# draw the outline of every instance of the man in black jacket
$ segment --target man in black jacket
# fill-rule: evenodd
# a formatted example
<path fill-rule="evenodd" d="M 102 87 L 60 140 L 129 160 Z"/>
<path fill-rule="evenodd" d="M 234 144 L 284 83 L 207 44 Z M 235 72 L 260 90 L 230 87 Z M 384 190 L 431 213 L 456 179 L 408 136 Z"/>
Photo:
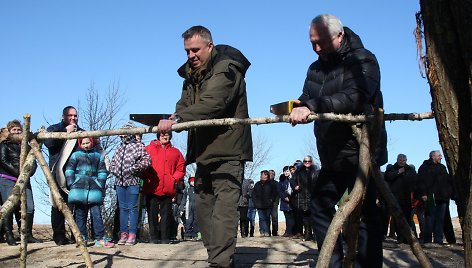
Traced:
<path fill-rule="evenodd" d="M 255 185 L 252 193 L 252 197 L 254 205 L 258 212 L 259 220 L 260 233 L 262 237 L 270 236 L 270 217 L 273 207 L 274 200 L 278 197 L 277 189 L 273 187 L 273 185 L 269 178 L 269 171 L 265 170 L 261 171 L 260 180 Z"/>
<path fill-rule="evenodd" d="M 418 186 L 420 189 L 420 195 L 425 204 L 425 229 L 423 238 L 425 243 L 431 243 L 434 235 L 434 243 L 439 244 L 443 244 L 443 226 L 446 209 L 449 205 L 449 201 L 452 193 L 452 185 L 445 166 L 441 162 L 442 156 L 440 152 L 436 150 L 430 152 L 429 159 L 425 160 L 418 170 Z"/>
<path fill-rule="evenodd" d="M 414 227 L 412 220 L 411 213 L 412 207 L 411 196 L 415 186 L 417 177 L 416 172 L 411 166 L 407 164 L 407 157 L 403 154 L 399 154 L 397 157 L 397 162 L 393 165 L 389 165 L 386 170 L 384 176 L 385 180 L 389 183 L 390 188 L 393 194 L 397 200 L 405 218 L 410 227 Z M 399 222 L 398 222 L 392 218 L 391 228 L 393 227 L 395 231 L 399 230 Z M 397 241 L 401 243 L 407 243 L 407 238 L 400 236 L 397 231 Z M 390 233 L 393 234 L 392 230 Z"/>
<path fill-rule="evenodd" d="M 307 117 L 312 113 L 364 114 L 383 107 L 383 101 L 380 89 L 380 69 L 375 56 L 364 47 L 358 35 L 348 28 L 343 26 L 339 19 L 329 14 L 323 14 L 313 19 L 310 26 L 310 39 L 314 51 L 319 55 L 319 59 L 309 66 L 302 94 L 297 102 L 290 116 L 292 125 L 307 122 Z M 322 168 L 315 188 L 312 193 L 311 208 L 313 223 L 319 249 L 324 241 L 328 227 L 331 222 L 335 212 L 335 206 L 347 188 L 352 188 L 355 181 L 358 164 L 359 146 L 351 128 L 351 124 L 333 121 L 316 121 L 315 126 L 315 135 Z M 359 266 L 366 267 L 381 267 L 383 262 L 382 251 L 382 234 L 379 214 L 376 204 L 376 192 L 374 182 L 370 180 L 362 210 L 362 220 L 359 231 L 359 241 L 357 261 Z M 385 127 L 382 127 L 381 135 L 376 140 L 380 141 L 375 146 L 375 160 L 379 166 L 385 164 L 387 160 Z M 339 237 L 332 256 L 330 267 L 341 267 L 343 259 L 342 243 Z"/>
<path fill-rule="evenodd" d="M 69 133 L 83 130 L 78 125 L 78 116 L 76 108 L 72 106 L 68 106 L 63 109 L 61 122 L 50 126 L 47 129 L 48 132 L 65 132 Z M 73 242 L 66 238 L 65 222 L 65 217 L 54 204 L 51 207 L 51 224 L 53 231 L 53 239 L 57 245 L 65 245 Z M 48 149 L 49 155 L 49 167 L 52 169 L 61 156 L 61 152 L 66 140 L 56 139 L 48 139 L 43 142 Z M 67 204 L 67 193 L 60 191 L 62 197 Z M 57 182 L 59 180 L 55 178 Z"/>

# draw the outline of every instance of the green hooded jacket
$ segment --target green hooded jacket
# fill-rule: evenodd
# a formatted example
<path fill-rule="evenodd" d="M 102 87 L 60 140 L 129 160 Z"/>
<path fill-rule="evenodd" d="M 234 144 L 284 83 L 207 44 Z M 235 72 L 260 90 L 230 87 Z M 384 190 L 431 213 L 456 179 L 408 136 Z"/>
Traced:
<path fill-rule="evenodd" d="M 207 67 L 206 73 L 199 83 L 195 84 L 189 75 L 190 67 L 188 62 L 179 68 L 178 73 L 184 80 L 181 98 L 176 105 L 176 113 L 181 117 L 183 122 L 199 120 L 223 118 L 249 118 L 246 89 L 246 84 L 244 78 L 250 63 L 240 51 L 227 45 L 216 45 L 212 51 Z M 188 139 L 186 161 L 188 165 L 195 162 L 204 165 L 225 161 L 252 161 L 253 155 L 251 129 L 251 125 L 234 125 L 196 128 L 188 130 Z M 195 102 L 196 87 L 199 87 L 199 100 Z"/>

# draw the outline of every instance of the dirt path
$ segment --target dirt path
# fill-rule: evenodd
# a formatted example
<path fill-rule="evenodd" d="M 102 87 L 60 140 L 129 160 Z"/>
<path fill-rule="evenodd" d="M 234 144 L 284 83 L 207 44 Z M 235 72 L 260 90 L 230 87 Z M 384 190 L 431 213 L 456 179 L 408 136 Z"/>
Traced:
<path fill-rule="evenodd" d="M 113 248 L 99 248 L 89 247 L 89 251 L 96 267 L 206 267 L 206 251 L 201 242 L 183 241 L 168 245 L 159 245 L 144 243 L 140 243 L 134 246 L 117 246 Z M 315 243 L 278 237 L 256 237 L 245 239 L 238 239 L 236 254 L 235 258 L 237 267 L 314 267 L 318 254 Z M 29 244 L 28 249 L 28 267 L 83 267 L 83 259 L 75 245 L 57 246 L 52 242 L 46 242 L 41 244 Z M 398 245 L 393 241 L 385 241 L 384 246 L 384 267 L 419 267 L 415 257 L 411 252 L 408 245 Z M 434 267 L 464 267 L 463 260 L 463 251 L 461 245 L 433 247 L 425 249 L 432 262 Z M 19 246 L 12 247 L 0 243 L 0 267 L 19 267 Z"/>

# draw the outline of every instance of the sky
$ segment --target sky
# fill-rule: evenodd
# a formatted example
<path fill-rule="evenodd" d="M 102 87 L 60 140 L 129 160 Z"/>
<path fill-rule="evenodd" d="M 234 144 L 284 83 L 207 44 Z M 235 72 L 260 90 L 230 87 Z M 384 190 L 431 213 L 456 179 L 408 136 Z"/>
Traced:
<path fill-rule="evenodd" d="M 428 85 L 419 68 L 416 43 L 413 33 L 416 26 L 415 13 L 419 11 L 419 1 L 404 0 L 394 1 L 245 1 L 230 2 L 209 0 L 204 2 L 173 1 L 15 1 L 0 1 L 0 79 L 1 101 L 0 126 L 15 118 L 22 119 L 25 113 L 31 114 L 31 129 L 35 131 L 42 126 L 59 122 L 62 108 L 68 105 L 78 106 L 91 83 L 102 93 L 114 82 L 118 82 L 125 101 L 119 117 L 123 123 L 134 113 L 172 113 L 180 96 L 182 81 L 176 71 L 186 60 L 181 34 L 192 25 L 203 25 L 211 30 L 215 44 L 227 44 L 238 48 L 251 62 L 246 78 L 250 117 L 274 116 L 269 112 L 269 105 L 300 97 L 308 66 L 317 59 L 308 38 L 309 23 L 317 14 L 332 13 L 360 36 L 365 46 L 377 56 L 381 71 L 381 85 L 386 113 L 426 112 L 431 110 L 431 98 Z M 252 126 L 253 136 L 263 138 L 271 147 L 271 152 L 261 169 L 273 169 L 280 175 L 283 166 L 292 164 L 295 160 L 313 152 L 313 124 L 291 126 L 285 123 Z M 419 167 L 432 150 L 441 149 L 434 119 L 417 122 L 397 121 L 387 122 L 389 163 L 394 163 L 399 152 L 406 154 L 409 163 Z M 47 222 L 49 218 L 38 212 L 36 221 Z"/>

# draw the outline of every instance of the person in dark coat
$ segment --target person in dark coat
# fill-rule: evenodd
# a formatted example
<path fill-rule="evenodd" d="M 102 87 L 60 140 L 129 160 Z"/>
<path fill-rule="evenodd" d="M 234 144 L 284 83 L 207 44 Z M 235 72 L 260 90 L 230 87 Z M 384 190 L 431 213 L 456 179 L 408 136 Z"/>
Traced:
<path fill-rule="evenodd" d="M 425 160 L 418 170 L 418 184 L 420 188 L 420 194 L 422 199 L 425 203 L 425 229 L 423 239 L 424 244 L 433 242 L 437 244 L 443 244 L 443 227 L 445 214 L 452 194 L 452 184 L 446 168 L 441 162 L 442 156 L 440 152 L 436 150 L 430 152 L 429 159 Z"/>
<path fill-rule="evenodd" d="M 13 189 L 20 174 L 20 164 L 21 142 L 17 141 L 13 141 L 8 138 L 0 143 L 0 201 L 2 204 L 6 202 L 10 194 Z M 29 180 L 25 187 L 26 197 L 26 231 L 27 229 L 26 240 L 29 243 L 37 243 L 41 241 L 33 237 L 32 233 L 34 212 L 34 205 L 33 194 L 30 181 Z M 5 239 L 8 245 L 12 246 L 16 245 L 16 241 L 13 235 L 13 215 L 15 212 L 18 221 L 17 213 L 18 214 L 21 207 L 17 206 L 12 213 L 10 213 L 4 217 L 3 224 Z M 16 120 L 9 121 L 6 127 L 10 135 L 21 134 L 23 130 L 20 121 Z M 31 176 L 35 173 L 37 166 L 35 161 L 30 176 Z"/>
<path fill-rule="evenodd" d="M 261 237 L 270 236 L 270 229 L 269 225 L 270 219 L 270 215 L 273 208 L 273 203 L 278 194 L 276 190 L 270 182 L 269 176 L 269 172 L 266 170 L 261 171 L 260 180 L 255 185 L 252 194 L 254 205 L 257 210 L 259 218 L 259 226 Z"/>
<path fill-rule="evenodd" d="M 188 181 L 189 185 L 184 191 L 179 210 L 181 214 L 185 214 L 185 229 L 184 240 L 199 240 L 199 230 L 197 222 L 197 216 L 195 206 L 196 195 L 194 189 L 195 177 L 190 177 Z"/>
<path fill-rule="evenodd" d="M 70 154 L 78 149 L 77 143 L 74 139 L 68 141 L 60 139 L 46 139 L 43 144 L 48 148 L 49 158 L 49 166 L 60 189 L 60 193 L 65 202 L 67 202 L 68 198 L 66 186 L 61 188 L 60 175 L 54 171 L 56 171 L 56 165 L 62 158 L 66 159 L 70 158 Z M 51 226 L 53 230 L 53 239 L 57 245 L 64 245 L 72 243 L 75 243 L 75 239 L 72 234 L 70 239 L 66 238 L 65 219 L 63 214 L 56 206 L 53 201 L 51 208 Z M 47 129 L 48 132 L 65 132 L 69 133 L 83 130 L 78 123 L 78 114 L 76 108 L 72 106 L 67 106 L 63 109 L 61 122 L 50 126 Z M 65 145 L 70 142 L 72 142 L 74 147 L 72 152 L 66 151 Z M 65 180 L 62 184 L 65 186 Z"/>
<path fill-rule="evenodd" d="M 383 107 L 383 100 L 380 88 L 380 70 L 376 57 L 369 50 L 365 49 L 359 36 L 348 27 L 344 27 L 338 18 L 330 14 L 322 14 L 313 19 L 310 25 L 309 35 L 313 50 L 319 57 L 308 69 L 302 94 L 296 102 L 290 116 L 291 125 L 307 123 L 308 116 L 312 113 L 366 114 Z M 329 226 L 335 213 L 335 206 L 347 188 L 351 189 L 355 182 L 359 159 L 359 145 L 354 134 L 350 123 L 328 120 L 315 121 L 314 131 L 316 138 L 317 148 L 321 163 L 321 169 L 317 184 L 312 194 L 311 209 L 318 249 L 322 246 Z M 356 265 L 363 267 L 381 267 L 383 262 L 382 242 L 383 238 L 378 208 L 376 204 L 376 190 L 374 182 L 370 180 L 363 205 L 359 235 L 358 251 L 356 261 Z M 382 124 L 378 137 L 374 137 L 378 144 L 372 144 L 376 166 L 381 166 L 387 162 L 386 133 L 384 124 Z M 338 267 L 342 266 L 344 255 L 341 238 L 339 238 L 334 249 L 330 263 L 330 267 Z"/>
<path fill-rule="evenodd" d="M 414 227 L 411 214 L 412 209 L 412 205 L 411 200 L 412 193 L 416 184 L 417 176 L 416 171 L 412 167 L 407 164 L 407 157 L 403 154 L 399 154 L 397 157 L 397 161 L 394 165 L 390 165 L 386 170 L 384 176 L 385 180 L 389 183 L 390 188 L 393 194 L 398 202 L 404 217 L 411 228 L 413 229 Z M 407 237 L 401 237 L 400 234 L 397 234 L 397 241 L 403 243 L 407 243 Z M 395 230 L 399 230 L 399 222 L 395 221 L 392 216 L 393 226 L 395 226 Z"/>
<path fill-rule="evenodd" d="M 249 179 L 248 191 L 247 196 L 248 194 L 248 209 L 247 216 L 249 223 L 249 237 L 254 237 L 255 223 L 255 218 L 257 210 L 254 205 L 252 195 L 255 183 L 254 182 L 252 179 Z"/>
<path fill-rule="evenodd" d="M 196 206 L 198 218 L 198 223 L 202 236 L 203 243 L 208 253 L 208 262 L 210 266 L 228 267 L 234 265 L 234 254 L 235 250 L 238 224 L 238 203 L 241 192 L 241 183 L 244 176 L 245 162 L 253 159 L 251 125 L 235 125 L 230 127 L 226 126 L 217 126 L 189 129 L 186 159 L 187 164 L 196 163 L 195 185 L 197 194 Z M 214 45 L 210 31 L 202 26 L 194 26 L 183 32 L 184 46 L 188 59 L 178 70 L 179 75 L 184 79 L 181 98 L 176 105 L 176 110 L 168 120 L 159 120 L 158 129 L 162 131 L 172 131 L 172 124 L 198 120 L 226 118 L 249 118 L 245 76 L 250 64 L 247 58 L 236 48 L 226 45 Z"/>
<path fill-rule="evenodd" d="M 286 230 L 282 236 L 285 237 L 291 237 L 294 232 L 294 211 L 290 202 L 291 195 L 292 193 L 292 189 L 290 185 L 290 180 L 292 176 L 289 169 L 289 166 L 285 166 L 282 173 L 279 178 L 279 183 L 278 185 L 279 189 L 278 191 L 280 199 L 280 211 L 284 212 L 286 226 Z"/>
<path fill-rule="evenodd" d="M 252 181 L 253 180 L 247 179 L 243 179 L 242 186 L 242 193 L 239 200 L 238 205 L 238 209 L 240 217 L 240 233 L 242 238 L 244 238 L 248 237 L 249 233 L 249 221 L 248 216 L 249 200 L 251 197 L 249 192 L 250 190 L 250 185 Z"/>
<path fill-rule="evenodd" d="M 269 226 L 273 227 L 269 230 L 269 232 L 272 236 L 278 236 L 278 214 L 280 202 L 279 194 L 276 198 L 273 204 L 273 208 L 271 212 L 270 221 L 271 224 Z M 279 183 L 275 178 L 275 171 L 271 169 L 270 171 L 269 169 L 269 178 L 270 182 L 277 192 L 278 192 L 279 188 Z"/>
<path fill-rule="evenodd" d="M 297 169 L 291 180 L 292 195 L 291 202 L 294 209 L 295 227 L 294 225 L 295 238 L 303 238 L 306 242 L 314 239 L 313 229 L 311 222 L 311 214 L 310 207 L 311 195 L 318 177 L 319 172 L 316 170 L 316 166 L 312 164 L 314 159 L 310 156 L 305 156 L 303 160 L 303 166 Z"/>

